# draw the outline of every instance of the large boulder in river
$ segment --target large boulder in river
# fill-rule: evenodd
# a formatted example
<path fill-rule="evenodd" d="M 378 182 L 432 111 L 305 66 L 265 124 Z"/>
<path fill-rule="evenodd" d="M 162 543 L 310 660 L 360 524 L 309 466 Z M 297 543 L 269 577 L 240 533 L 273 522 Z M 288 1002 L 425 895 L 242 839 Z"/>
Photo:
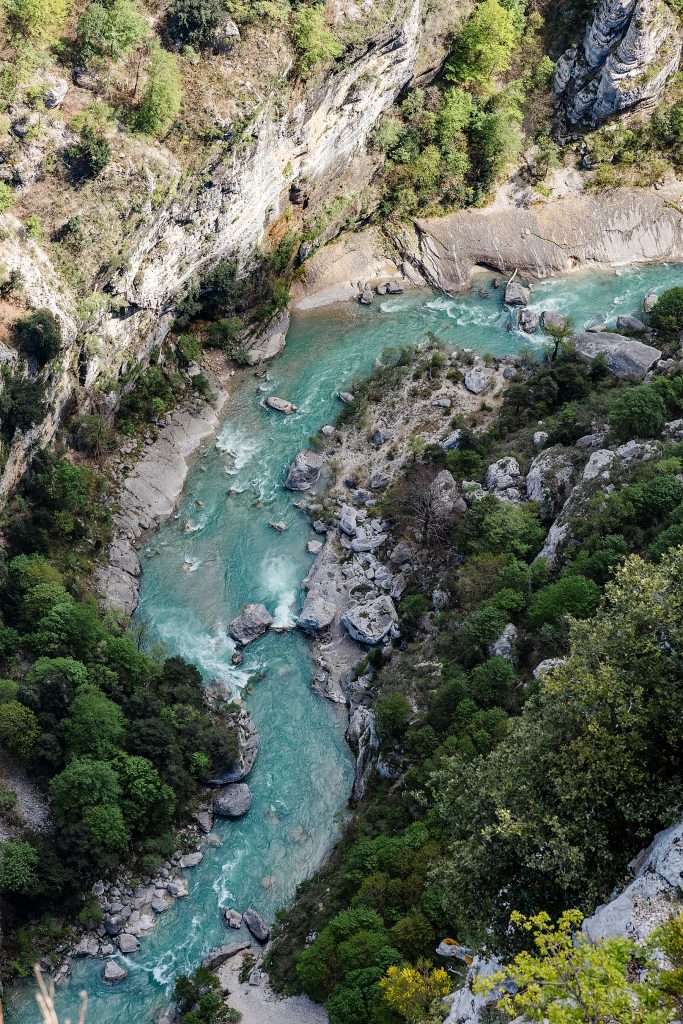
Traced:
<path fill-rule="evenodd" d="M 361 643 L 369 645 L 375 645 L 379 643 L 395 629 L 397 621 L 397 614 L 392 599 L 385 594 L 364 604 L 356 604 L 351 606 L 342 618 L 342 623 L 352 638 Z"/>
<path fill-rule="evenodd" d="M 523 286 L 520 282 L 511 280 L 506 285 L 504 297 L 505 304 L 513 306 L 526 306 L 529 302 L 531 293 L 529 288 Z"/>
<path fill-rule="evenodd" d="M 126 978 L 128 973 L 116 960 L 108 960 L 102 972 L 101 976 L 104 981 L 110 982 L 114 982 L 122 980 Z"/>
<path fill-rule="evenodd" d="M 573 343 L 579 356 L 586 360 L 591 360 L 600 355 L 604 356 L 607 367 L 617 377 L 642 380 L 650 369 L 661 357 L 661 351 L 632 338 L 628 338 L 619 334 L 599 331 L 601 332 L 586 332 L 574 336 Z"/>
<path fill-rule="evenodd" d="M 292 403 L 285 399 L 275 396 L 269 396 L 266 400 L 266 405 L 271 409 L 288 415 L 297 411 L 297 407 Z"/>
<path fill-rule="evenodd" d="M 235 783 L 221 787 L 213 801 L 213 810 L 215 815 L 220 817 L 237 818 L 245 814 L 250 809 L 250 792 L 248 786 L 243 783 Z"/>
<path fill-rule="evenodd" d="M 331 624 L 336 614 L 336 606 L 313 589 L 306 596 L 300 615 L 297 621 L 298 626 L 308 634 L 317 635 Z"/>
<path fill-rule="evenodd" d="M 243 610 L 229 625 L 229 635 L 237 643 L 244 647 L 260 637 L 272 626 L 274 620 L 263 604 L 248 604 Z"/>
<path fill-rule="evenodd" d="M 308 449 L 304 449 L 298 453 L 289 470 L 285 483 L 286 489 L 294 491 L 306 491 L 317 483 L 324 461 L 323 457 Z"/>
<path fill-rule="evenodd" d="M 261 943 L 267 942 L 270 935 L 270 928 L 263 916 L 252 908 L 247 908 L 243 914 L 243 922 L 247 927 L 252 935 Z"/>
<path fill-rule="evenodd" d="M 229 960 L 241 952 L 251 948 L 251 942 L 245 941 L 213 948 L 203 959 L 201 965 L 204 969 L 215 970 Z"/>

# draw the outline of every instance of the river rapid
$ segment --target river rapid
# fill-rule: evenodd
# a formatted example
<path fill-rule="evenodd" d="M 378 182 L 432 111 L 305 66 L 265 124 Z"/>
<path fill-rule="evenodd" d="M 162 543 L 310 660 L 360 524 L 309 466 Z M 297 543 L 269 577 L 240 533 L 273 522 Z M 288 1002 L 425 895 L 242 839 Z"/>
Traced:
<path fill-rule="evenodd" d="M 351 390 L 354 379 L 368 372 L 386 347 L 419 342 L 431 331 L 445 343 L 500 355 L 517 352 L 522 345 L 543 346 L 542 334 L 530 338 L 514 330 L 500 290 L 491 289 L 492 274 L 482 274 L 471 292 L 453 298 L 420 292 L 377 299 L 370 308 L 355 305 L 293 318 L 285 349 L 260 380 L 250 371 L 238 375 L 219 434 L 194 463 L 176 516 L 164 524 L 142 552 L 143 573 L 137 617 L 146 620 L 152 642 L 167 655 L 177 654 L 197 664 L 206 680 L 225 679 L 252 714 L 260 735 L 259 754 L 249 780 L 252 809 L 240 821 L 216 821 L 217 846 L 205 845 L 202 864 L 188 872 L 190 897 L 176 901 L 142 940 L 139 954 L 120 958 L 130 975 L 113 986 L 101 981 L 102 960 L 73 960 L 71 979 L 57 993 L 60 1019 L 77 1017 L 80 990 L 89 992 L 88 1024 L 149 1024 L 168 1005 L 175 975 L 193 970 L 211 947 L 243 938 L 223 926 L 219 908 L 252 906 L 273 921 L 276 910 L 291 899 L 298 884 L 313 873 L 332 848 L 345 810 L 353 777 L 352 757 L 344 741 L 345 710 L 322 699 L 311 688 L 311 663 L 306 639 L 298 632 L 272 633 L 246 650 L 241 666 L 230 664 L 234 647 L 226 632 L 227 624 L 248 601 L 264 602 L 281 626 L 292 626 L 302 599 L 300 582 L 313 562 L 305 547 L 312 534 L 308 522 L 282 484 L 294 454 L 339 413 L 338 390 Z M 578 274 L 537 284 L 533 291 L 532 309 L 554 309 L 573 318 L 578 328 L 612 320 L 620 313 L 637 313 L 646 293 L 683 284 L 683 268 L 659 265 Z M 37 1024 L 38 1014 L 28 981 L 7 993 L 7 1024 Z M 296 403 L 299 412 L 285 417 L 263 406 L 268 393 Z M 288 529 L 277 533 L 269 523 L 283 520 Z"/>

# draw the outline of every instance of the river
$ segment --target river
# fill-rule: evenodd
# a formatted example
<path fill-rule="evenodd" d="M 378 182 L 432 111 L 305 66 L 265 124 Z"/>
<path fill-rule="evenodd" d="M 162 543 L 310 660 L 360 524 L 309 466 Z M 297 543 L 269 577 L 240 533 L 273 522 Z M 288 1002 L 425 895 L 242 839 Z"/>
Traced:
<path fill-rule="evenodd" d="M 189 898 L 176 901 L 149 935 L 142 937 L 140 953 L 122 959 L 130 976 L 111 986 L 101 981 L 102 961 L 74 960 L 71 979 L 58 993 L 59 1016 L 76 1018 L 81 989 L 89 993 L 88 1024 L 149 1024 L 168 1003 L 173 979 L 180 971 L 191 971 L 211 947 L 240 938 L 221 924 L 220 906 L 253 907 L 272 920 L 277 909 L 293 897 L 296 886 L 317 868 L 334 843 L 350 790 L 354 765 L 344 741 L 345 711 L 313 693 L 307 641 L 298 633 L 270 634 L 247 650 L 242 665 L 233 668 L 226 625 L 247 601 L 263 601 L 281 625 L 292 624 L 301 600 L 300 583 L 313 559 L 305 550 L 311 528 L 281 484 L 295 452 L 339 412 L 338 389 L 349 389 L 354 379 L 370 370 L 385 348 L 421 341 L 431 330 L 445 342 L 495 354 L 513 353 L 523 345 L 541 346 L 542 335 L 529 338 L 509 329 L 510 315 L 502 303 L 502 293 L 489 287 L 493 274 L 483 274 L 470 293 L 453 298 L 420 293 L 376 299 L 373 307 L 348 306 L 293 319 L 284 353 L 269 366 L 265 381 L 246 371 L 238 375 L 219 434 L 193 466 L 177 515 L 162 527 L 142 552 L 143 574 L 138 614 L 147 620 L 153 642 L 197 664 L 205 678 L 223 677 L 248 706 L 260 733 L 259 755 L 249 780 L 252 808 L 239 822 L 216 821 L 219 846 L 206 846 L 203 862 L 189 873 Z M 578 274 L 541 283 L 534 287 L 532 309 L 550 308 L 572 317 L 579 328 L 638 311 L 644 295 L 683 283 L 680 267 L 660 265 Z M 11 989 L 6 1010 L 7 1024 L 34 1024 L 39 1019 L 29 982 Z M 300 411 L 287 417 L 267 409 L 262 402 L 271 393 L 294 402 Z M 288 524 L 287 532 L 277 533 L 268 524 L 281 519 Z"/>

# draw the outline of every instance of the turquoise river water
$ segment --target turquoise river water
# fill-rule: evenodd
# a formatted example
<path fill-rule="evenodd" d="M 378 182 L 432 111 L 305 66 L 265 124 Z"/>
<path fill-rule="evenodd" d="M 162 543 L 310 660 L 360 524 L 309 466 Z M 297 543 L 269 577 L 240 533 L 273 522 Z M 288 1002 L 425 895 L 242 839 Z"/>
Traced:
<path fill-rule="evenodd" d="M 317 868 L 335 840 L 350 790 L 353 762 L 344 741 L 345 711 L 314 694 L 306 639 L 296 632 L 269 635 L 246 651 L 242 666 L 233 667 L 226 625 L 247 601 L 263 601 L 281 625 L 293 623 L 301 599 L 300 584 L 313 558 L 305 552 L 310 526 L 281 484 L 295 452 L 339 412 L 337 393 L 370 369 L 386 347 L 418 342 L 431 330 L 446 343 L 499 354 L 514 352 L 523 344 L 543 344 L 541 334 L 532 339 L 510 330 L 510 315 L 496 289 L 483 298 L 478 288 L 489 285 L 492 275 L 484 273 L 470 293 L 453 298 L 420 293 L 388 298 L 367 308 L 350 303 L 341 310 L 293 318 L 285 352 L 270 365 L 266 381 L 246 372 L 238 377 L 220 432 L 192 468 L 177 516 L 163 526 L 144 550 L 139 614 L 147 619 L 154 640 L 198 665 L 207 680 L 221 676 L 246 703 L 260 732 L 259 754 L 249 781 L 252 797 L 251 811 L 237 822 L 216 821 L 220 847 L 205 846 L 203 863 L 188 872 L 190 897 L 176 902 L 141 941 L 140 952 L 123 960 L 130 976 L 114 986 L 101 982 L 102 961 L 74 960 L 71 979 L 58 993 L 59 1019 L 76 1018 L 81 989 L 89 991 L 88 1024 L 149 1024 L 168 1003 L 173 980 L 180 971 L 191 971 L 211 947 L 239 938 L 222 925 L 221 906 L 254 907 L 270 919 L 293 896 L 296 886 Z M 683 283 L 683 267 L 660 265 L 605 272 L 587 272 L 540 283 L 533 289 L 533 309 L 553 308 L 574 318 L 577 328 L 614 319 L 618 313 L 636 313 L 645 294 Z M 26 983 L 8 993 L 7 1024 L 38 1024 L 32 985 Z M 299 412 L 286 418 L 262 405 L 267 394 L 276 394 L 297 404 Z M 282 518 L 289 526 L 282 535 L 267 524 Z"/>

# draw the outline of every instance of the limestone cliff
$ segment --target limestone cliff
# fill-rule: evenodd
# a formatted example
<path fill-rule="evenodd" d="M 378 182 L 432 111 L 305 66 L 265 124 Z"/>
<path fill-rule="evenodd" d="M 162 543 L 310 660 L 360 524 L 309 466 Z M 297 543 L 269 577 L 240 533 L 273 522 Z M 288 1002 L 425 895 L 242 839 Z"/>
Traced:
<path fill-rule="evenodd" d="M 663 0 L 600 0 L 581 42 L 567 50 L 557 63 L 554 81 L 554 89 L 567 120 L 573 125 L 597 126 L 611 116 L 639 107 L 651 105 L 659 99 L 668 80 L 677 70 L 681 55 L 681 34 L 676 17 Z"/>

